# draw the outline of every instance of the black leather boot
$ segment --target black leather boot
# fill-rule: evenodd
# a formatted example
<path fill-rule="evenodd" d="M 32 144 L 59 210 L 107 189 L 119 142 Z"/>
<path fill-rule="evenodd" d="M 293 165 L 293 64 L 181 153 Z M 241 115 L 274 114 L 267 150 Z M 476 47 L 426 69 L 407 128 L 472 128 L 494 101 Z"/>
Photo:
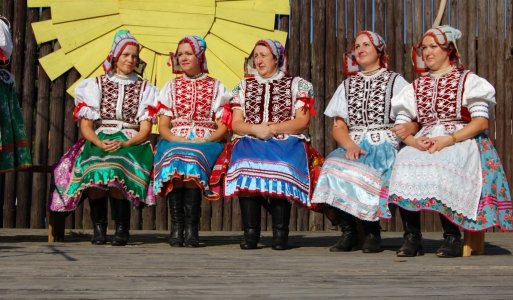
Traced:
<path fill-rule="evenodd" d="M 440 248 L 436 252 L 436 256 L 444 258 L 457 257 L 461 257 L 463 254 L 463 244 L 461 240 L 461 233 L 458 226 L 447 220 L 444 216 L 440 215 L 440 219 L 444 230 L 444 240 Z"/>
<path fill-rule="evenodd" d="M 343 211 L 336 209 L 337 221 L 341 228 L 342 234 L 336 243 L 331 247 L 329 249 L 330 252 L 347 252 L 356 250 L 358 243 L 358 234 L 356 224 L 356 218 L 352 215 Z"/>
<path fill-rule="evenodd" d="M 131 202 L 125 199 L 113 199 L 112 204 L 115 222 L 115 235 L 112 241 L 112 246 L 124 246 L 127 244 L 129 237 L 131 206 L 132 206 Z"/>
<path fill-rule="evenodd" d="M 380 232 L 381 228 L 379 222 L 380 221 L 362 221 L 363 226 L 365 234 L 365 238 L 364 242 L 362 246 L 362 253 L 376 253 L 382 251 L 381 246 L 381 237 Z"/>
<path fill-rule="evenodd" d="M 270 206 L 272 221 L 273 237 L 273 241 L 272 250 L 285 250 L 289 249 L 288 245 L 289 225 L 290 219 L 291 203 L 287 199 L 281 198 L 270 198 Z"/>
<path fill-rule="evenodd" d="M 420 212 L 414 212 L 399 208 L 404 229 L 404 243 L 396 253 L 398 257 L 411 257 L 423 255 L 422 242 L 421 243 L 422 237 L 420 227 Z"/>
<path fill-rule="evenodd" d="M 172 247 L 182 247 L 184 242 L 184 188 L 174 189 L 169 193 L 167 197 L 169 209 L 171 217 L 171 228 L 169 240 L 169 245 Z"/>
<path fill-rule="evenodd" d="M 191 189 L 187 188 L 184 192 L 184 219 L 185 223 L 184 236 L 184 245 L 187 247 L 199 247 L 199 226 L 201 207 L 202 193 L 201 189 L 197 188 Z"/>
<path fill-rule="evenodd" d="M 107 214 L 108 206 L 107 197 L 102 198 L 94 199 L 89 199 L 90 210 L 90 214 L 93 226 L 93 236 L 91 240 L 91 244 L 100 245 L 106 244 L 107 219 Z"/>
<path fill-rule="evenodd" d="M 261 221 L 261 206 L 262 198 L 257 196 L 255 197 L 239 197 L 240 208 L 241 212 L 241 216 L 244 233 L 244 237 L 240 244 L 240 248 L 244 250 L 257 249 L 257 246 L 260 239 Z"/>

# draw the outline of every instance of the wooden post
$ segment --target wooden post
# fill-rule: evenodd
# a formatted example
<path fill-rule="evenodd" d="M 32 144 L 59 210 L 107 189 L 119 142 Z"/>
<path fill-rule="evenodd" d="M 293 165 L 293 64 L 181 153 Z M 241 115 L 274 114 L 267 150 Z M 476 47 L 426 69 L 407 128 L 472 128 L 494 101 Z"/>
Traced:
<path fill-rule="evenodd" d="M 48 157 L 48 142 L 49 108 L 50 88 L 51 82 L 43 69 L 39 66 L 36 109 L 35 120 L 35 132 L 33 144 L 33 164 L 36 165 L 46 166 Z M 46 209 L 47 199 L 46 200 L 47 190 L 47 172 L 38 172 L 33 174 L 32 198 L 31 213 L 31 219 L 30 224 L 31 228 L 45 228 Z M 45 43 L 39 49 L 40 58 L 52 52 L 52 48 L 51 43 Z M 50 8 L 44 8 L 40 20 L 46 20 L 50 18 Z"/>
<path fill-rule="evenodd" d="M 223 221 L 222 223 L 223 215 L 223 203 L 224 199 L 220 199 L 216 201 L 203 200 L 211 202 L 212 209 L 211 226 L 211 230 L 216 231 L 221 231 L 222 229 Z"/>
<path fill-rule="evenodd" d="M 168 208 L 166 198 L 165 198 L 158 196 L 156 198 L 157 202 L 156 217 L 156 229 L 159 230 L 168 230 Z"/>
<path fill-rule="evenodd" d="M 295 0 L 291 2 L 291 13 L 289 22 L 290 24 L 290 28 L 288 36 L 287 46 L 288 52 L 289 73 L 293 76 L 300 76 L 300 40 L 301 12 L 301 4 L 299 0 Z M 291 212 L 290 223 L 289 227 L 291 231 L 297 230 L 298 214 L 297 205 L 292 205 Z"/>
<path fill-rule="evenodd" d="M 77 134 L 78 130 L 77 125 L 73 118 L 73 111 L 75 107 L 74 103 L 74 99 L 69 94 L 65 93 L 64 104 L 64 119 L 63 128 L 64 132 L 63 137 L 63 145 L 62 150 L 64 154 L 77 140 Z M 79 72 L 72 68 L 67 75 L 65 88 L 71 86 L 76 80 L 80 78 Z M 67 215 L 65 226 L 67 228 L 75 228 L 76 211 Z M 79 212 L 80 218 L 82 216 Z"/>
<path fill-rule="evenodd" d="M 310 28 L 311 20 L 310 16 L 311 6 L 311 0 L 301 0 L 301 13 L 299 39 L 300 54 L 298 59 L 300 64 L 299 69 L 299 75 L 306 80 L 311 81 L 311 55 L 310 48 L 311 50 L 310 35 Z M 296 214 L 297 220 L 297 230 L 300 231 L 309 230 L 309 212 L 307 209 L 298 206 Z"/>
<path fill-rule="evenodd" d="M 483 255 L 484 253 L 484 248 L 485 232 L 475 232 L 465 231 L 464 234 L 464 242 L 463 255 L 464 257 L 468 257 L 474 254 Z"/>
<path fill-rule="evenodd" d="M 49 122 L 49 141 L 48 164 L 52 165 L 56 163 L 62 154 L 63 143 L 64 123 L 64 110 L 65 88 L 66 76 L 61 76 L 55 80 L 51 88 L 50 103 L 50 109 L 49 113 L 50 117 Z M 64 239 L 65 223 L 65 218 L 67 214 L 52 212 L 48 212 L 49 226 L 49 242 L 62 240 Z M 54 50 L 58 49 L 57 44 Z"/>

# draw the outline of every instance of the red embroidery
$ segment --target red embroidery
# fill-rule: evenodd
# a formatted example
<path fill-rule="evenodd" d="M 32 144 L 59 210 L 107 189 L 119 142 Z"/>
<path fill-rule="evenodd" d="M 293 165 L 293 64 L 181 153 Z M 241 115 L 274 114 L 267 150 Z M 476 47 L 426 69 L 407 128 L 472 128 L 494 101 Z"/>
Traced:
<path fill-rule="evenodd" d="M 414 81 L 414 88 L 417 101 L 418 117 L 419 122 L 424 125 L 430 125 L 438 122 L 457 121 L 470 121 L 470 115 L 466 109 L 462 107 L 463 87 L 468 71 L 462 72 L 461 70 L 455 69 L 454 71 L 439 78 L 433 78 L 429 76 L 423 76 Z"/>
<path fill-rule="evenodd" d="M 193 124 L 196 125 L 194 135 L 198 137 L 205 137 L 207 133 L 211 134 L 216 130 L 215 117 L 215 113 L 213 109 L 213 104 L 216 97 L 217 87 L 218 81 L 208 76 L 204 78 L 193 80 L 183 77 L 175 78 L 173 87 L 170 91 L 170 99 L 173 99 L 171 105 L 173 112 L 174 120 L 172 120 L 172 131 L 174 135 L 187 136 Z"/>

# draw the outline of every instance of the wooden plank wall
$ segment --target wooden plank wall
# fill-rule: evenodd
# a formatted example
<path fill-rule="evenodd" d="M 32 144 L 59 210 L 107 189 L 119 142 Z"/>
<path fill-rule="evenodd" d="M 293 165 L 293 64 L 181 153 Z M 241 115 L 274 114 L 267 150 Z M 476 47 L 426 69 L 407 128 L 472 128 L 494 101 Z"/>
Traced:
<path fill-rule="evenodd" d="M 331 137 L 331 120 L 322 114 L 337 86 L 344 78 L 342 72 L 342 55 L 350 47 L 355 34 L 362 30 L 374 30 L 386 38 L 392 68 L 411 82 L 414 77 L 409 55 L 411 47 L 431 25 L 438 9 L 439 0 L 291 0 L 291 16 L 277 17 L 276 28 L 289 31 L 289 40 L 287 46 L 290 73 L 304 78 L 312 82 L 317 93 L 316 110 L 320 113 L 312 120 L 310 131 L 314 146 L 326 155 L 336 147 Z M 36 59 L 58 48 L 58 44 L 46 43 L 38 47 L 35 42 L 30 23 L 50 18 L 50 10 L 27 9 L 25 1 L 3 0 L 3 15 L 11 21 L 14 38 L 14 50 L 10 70 L 15 76 L 17 85 L 16 90 L 23 112 L 32 145 L 34 165 L 33 171 L 0 174 L 0 225 L 5 228 L 45 228 L 47 218 L 47 204 L 51 167 L 59 158 L 77 139 L 78 130 L 71 117 L 73 102 L 64 90 L 78 78 L 78 73 L 73 69 L 51 83 Z M 497 106 L 492 114 L 490 134 L 496 146 L 508 174 L 510 186 L 513 186 L 513 135 L 512 131 L 513 65 L 513 0 L 448 0 L 442 24 L 450 24 L 460 29 L 464 35 L 459 44 L 462 60 L 468 68 L 490 81 L 497 88 Z M 212 230 L 239 231 L 241 227 L 240 214 L 238 201 L 221 200 L 216 202 L 203 201 L 202 207 L 201 230 Z M 132 214 L 132 228 L 166 230 L 169 225 L 169 216 L 165 199 L 159 199 L 157 208 L 146 209 Z M 294 206 L 291 219 L 291 230 L 314 231 L 334 229 L 322 215 Z M 91 228 L 87 201 L 77 211 L 66 218 L 66 228 Z M 424 231 L 441 231 L 437 216 L 427 213 L 422 216 Z M 402 231 L 400 219 L 382 223 L 384 229 L 390 231 Z M 262 228 L 270 229 L 271 222 L 268 214 L 262 213 Z"/>

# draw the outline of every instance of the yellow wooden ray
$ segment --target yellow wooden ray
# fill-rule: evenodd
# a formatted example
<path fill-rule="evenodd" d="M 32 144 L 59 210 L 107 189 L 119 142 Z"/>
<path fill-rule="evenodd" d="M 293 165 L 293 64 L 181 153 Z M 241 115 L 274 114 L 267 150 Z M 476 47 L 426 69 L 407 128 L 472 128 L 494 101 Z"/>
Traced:
<path fill-rule="evenodd" d="M 81 80 L 103 74 L 102 63 L 106 58 L 111 47 L 114 34 L 119 29 L 129 30 L 141 44 L 140 57 L 148 64 L 142 76 L 160 88 L 168 81 L 175 76 L 168 65 L 169 53 L 176 50 L 178 40 L 187 35 L 195 34 L 205 37 L 208 47 L 206 55 L 211 76 L 220 79 L 229 90 L 243 77 L 243 67 L 244 59 L 251 51 L 256 41 L 265 38 L 273 38 L 285 44 L 287 33 L 274 28 L 276 15 L 289 15 L 289 0 L 95 0 L 27 0 L 28 7 L 50 7 L 52 19 L 32 24 L 37 44 L 58 40 L 61 48 L 40 59 L 40 64 L 53 81 L 73 67 L 80 73 Z M 66 90 L 72 95 L 76 82 Z"/>

